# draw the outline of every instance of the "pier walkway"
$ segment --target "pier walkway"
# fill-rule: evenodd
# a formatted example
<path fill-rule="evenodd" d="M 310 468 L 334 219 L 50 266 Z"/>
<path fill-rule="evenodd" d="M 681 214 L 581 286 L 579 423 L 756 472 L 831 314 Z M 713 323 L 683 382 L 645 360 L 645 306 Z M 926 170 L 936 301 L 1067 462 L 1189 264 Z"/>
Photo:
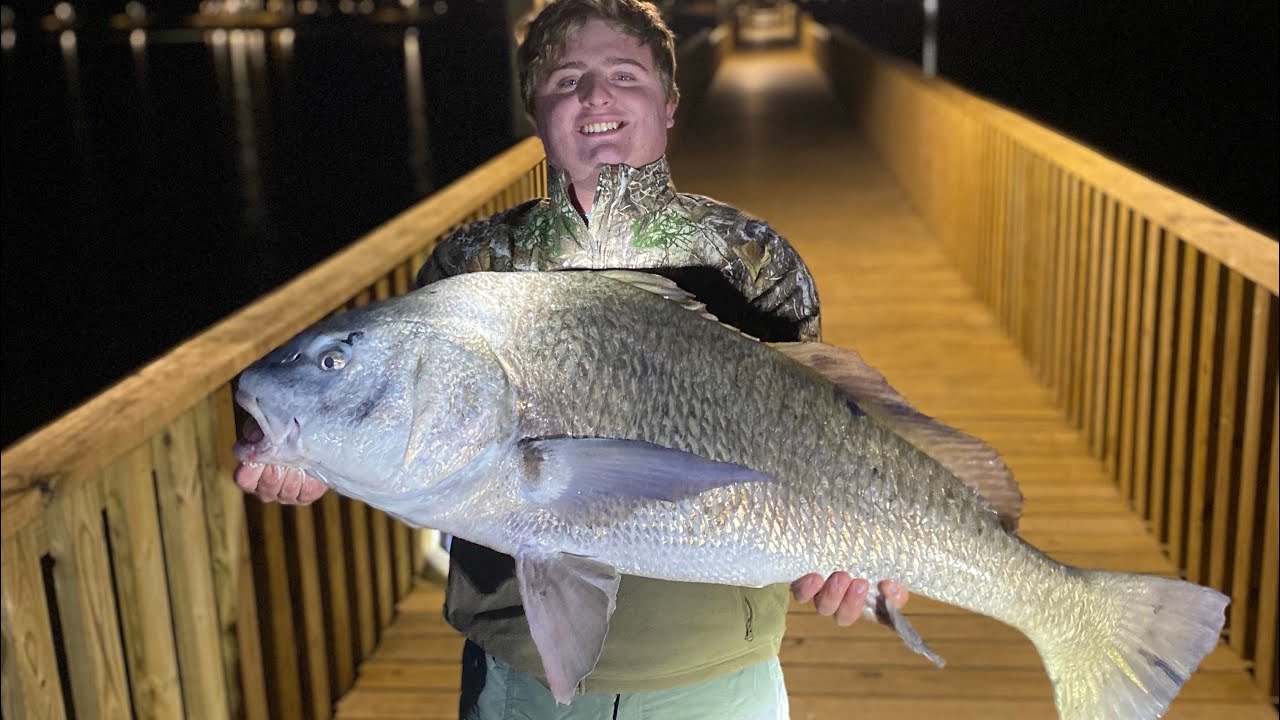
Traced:
<path fill-rule="evenodd" d="M 715 79 L 704 102 L 685 122 L 669 155 L 678 189 L 709 195 L 766 219 L 794 243 L 818 279 L 825 342 L 858 350 L 922 411 L 991 442 L 1011 466 L 1027 498 L 1022 535 L 1066 563 L 1177 576 L 1178 571 L 1121 497 L 1101 462 L 1088 454 L 1087 441 L 1058 408 L 991 311 L 963 279 L 891 175 L 850 125 L 849 115 L 807 53 L 784 49 L 730 54 Z M 869 622 L 842 629 L 807 606 L 792 607 L 782 656 L 794 718 L 807 720 L 932 718 L 997 720 L 1054 718 L 1051 688 L 1035 650 L 1023 636 L 995 621 L 916 597 L 907 608 L 920 633 L 950 664 L 940 671 L 904 648 L 897 636 Z M 398 607 L 398 615 L 360 671 L 356 685 L 337 705 L 337 718 L 454 718 L 460 638 L 441 620 L 442 593 L 437 585 L 422 582 Z M 1277 714 L 1251 683 L 1240 658 L 1224 646 L 1210 655 L 1175 703 L 1169 718 L 1264 720 Z"/>

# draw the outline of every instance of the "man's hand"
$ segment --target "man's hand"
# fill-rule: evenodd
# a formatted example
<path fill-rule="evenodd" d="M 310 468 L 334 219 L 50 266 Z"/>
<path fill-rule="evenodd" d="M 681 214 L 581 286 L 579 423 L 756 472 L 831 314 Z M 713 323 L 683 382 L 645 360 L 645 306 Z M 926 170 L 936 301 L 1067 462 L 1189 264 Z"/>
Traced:
<path fill-rule="evenodd" d="M 322 482 L 296 469 L 273 465 L 241 464 L 235 470 L 233 476 L 237 485 L 246 492 L 252 493 L 265 502 L 278 502 L 289 505 L 308 505 L 323 496 L 327 488 Z"/>
<path fill-rule="evenodd" d="M 821 575 L 814 573 L 807 575 L 791 584 L 792 596 L 800 603 L 813 601 L 817 610 L 821 615 L 834 616 L 839 626 L 849 626 L 862 615 L 870 585 L 866 579 L 853 579 L 847 572 L 836 572 L 824 581 Z M 906 603 L 909 595 L 907 590 L 894 581 L 886 580 L 879 584 L 878 589 L 890 605 L 899 609 Z"/>

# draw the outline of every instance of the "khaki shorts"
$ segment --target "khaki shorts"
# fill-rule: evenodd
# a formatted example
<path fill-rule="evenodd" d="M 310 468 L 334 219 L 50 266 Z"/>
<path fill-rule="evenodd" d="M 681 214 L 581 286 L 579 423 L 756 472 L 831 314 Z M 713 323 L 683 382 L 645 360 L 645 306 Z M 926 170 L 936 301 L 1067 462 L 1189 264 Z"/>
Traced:
<path fill-rule="evenodd" d="M 776 657 L 722 677 L 674 689 L 623 694 L 590 693 L 577 695 L 570 706 L 557 705 L 549 690 L 534 678 L 493 658 L 468 640 L 463 653 L 462 694 L 459 717 L 464 720 L 785 720 L 789 717 L 787 696 L 780 665 Z"/>

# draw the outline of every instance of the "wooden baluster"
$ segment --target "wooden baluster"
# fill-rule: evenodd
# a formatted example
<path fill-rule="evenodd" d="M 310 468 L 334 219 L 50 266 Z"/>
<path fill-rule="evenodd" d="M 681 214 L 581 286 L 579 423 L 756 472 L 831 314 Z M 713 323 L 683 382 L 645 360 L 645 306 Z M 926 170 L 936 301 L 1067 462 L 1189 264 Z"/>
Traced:
<path fill-rule="evenodd" d="M 350 584 L 348 580 L 348 568 L 342 504 L 348 501 L 331 492 L 323 496 L 318 505 L 320 533 L 324 559 L 325 596 L 332 655 L 330 664 L 331 674 L 335 688 L 349 687 L 355 680 L 355 657 L 357 646 L 353 625 Z"/>
<path fill-rule="evenodd" d="M 1072 208 L 1079 182 L 1063 170 L 1060 174 L 1056 236 L 1055 322 L 1053 336 L 1052 384 L 1056 405 L 1065 408 L 1070 377 L 1068 364 L 1071 348 L 1070 310 L 1072 289 L 1070 261 L 1072 255 L 1071 226 L 1074 216 Z"/>
<path fill-rule="evenodd" d="M 1154 423 L 1150 481 L 1152 497 L 1151 519 L 1153 532 L 1156 538 L 1167 545 L 1169 520 L 1168 514 L 1170 483 L 1169 471 L 1173 449 L 1170 445 L 1175 384 L 1175 344 L 1177 340 L 1175 333 L 1178 310 L 1181 245 L 1175 237 L 1164 235 L 1164 259 L 1161 265 L 1161 282 L 1160 325 L 1157 337 L 1157 369 L 1155 387 L 1155 406 L 1152 412 Z M 1187 254 L 1194 264 L 1194 252 Z M 1194 269 L 1192 269 L 1192 282 L 1194 285 Z"/>
<path fill-rule="evenodd" d="M 1122 388 L 1122 396 L 1119 400 L 1120 416 L 1116 421 L 1116 465 L 1121 493 L 1130 508 L 1136 507 L 1135 500 L 1137 493 L 1134 487 L 1135 435 L 1136 417 L 1138 413 L 1139 377 L 1138 370 L 1142 355 L 1142 332 L 1144 313 L 1143 299 L 1146 280 L 1149 274 L 1143 263 L 1146 230 L 1143 219 L 1132 213 L 1129 229 L 1125 235 L 1129 247 L 1128 268 L 1125 284 L 1127 293 L 1125 318 L 1124 366 L 1119 382 Z"/>
<path fill-rule="evenodd" d="M 272 717 L 289 720 L 305 717 L 305 711 L 300 662 L 294 619 L 295 596 L 290 578 L 287 546 L 295 535 L 286 532 L 283 507 L 276 503 L 264 503 L 250 498 L 248 508 L 251 544 L 250 551 L 257 560 L 254 564 L 261 587 L 259 603 L 266 625 L 264 637 L 264 660 L 269 689 L 268 694 Z"/>
<path fill-rule="evenodd" d="M 1179 319 L 1177 330 L 1178 335 L 1177 368 L 1171 421 L 1173 429 L 1170 447 L 1169 479 L 1169 519 L 1168 552 L 1178 568 L 1185 568 L 1186 500 L 1188 480 L 1189 428 L 1191 421 L 1189 413 L 1194 376 L 1194 347 L 1200 254 L 1193 246 L 1185 245 L 1184 250 Z"/>
<path fill-rule="evenodd" d="M 183 708 L 162 544 L 150 443 L 123 455 L 104 470 L 103 483 L 119 614 L 135 715 L 146 718 L 177 717 L 183 715 Z"/>
<path fill-rule="evenodd" d="M 394 616 L 395 604 L 394 582 L 390 544 L 390 531 L 387 514 L 373 511 L 370 515 L 370 524 L 372 540 L 372 548 L 377 593 L 378 625 L 380 629 L 386 627 Z"/>
<path fill-rule="evenodd" d="M 319 562 L 320 551 L 316 536 L 314 510 L 310 507 L 295 507 L 292 512 L 295 542 L 294 552 L 298 600 L 301 607 L 302 635 L 306 686 L 310 708 L 309 717 L 327 720 L 332 716 L 332 701 L 335 694 L 330 684 L 329 662 L 333 649 L 330 643 L 323 602 L 327 596 L 322 591 Z M 344 688 L 345 684 L 338 684 L 337 688 Z"/>
<path fill-rule="evenodd" d="M 1106 368 L 1106 391 L 1105 416 L 1101 422 L 1100 439 L 1102 453 L 1113 480 L 1119 480 L 1119 445 L 1121 402 L 1128 386 L 1124 384 L 1125 359 L 1135 351 L 1135 344 L 1130 341 L 1129 324 L 1136 326 L 1138 312 L 1131 296 L 1137 292 L 1136 281 L 1130 276 L 1129 261 L 1135 243 L 1131 236 L 1131 212 L 1127 207 L 1117 206 L 1113 261 L 1115 266 L 1112 275 L 1110 335 L 1110 348 Z M 1130 499 L 1129 488 L 1122 486 L 1122 495 L 1128 504 Z M 1100 402 L 1099 413 L 1103 410 Z"/>
<path fill-rule="evenodd" d="M 1206 571 L 1204 559 L 1206 507 L 1209 491 L 1208 478 L 1212 441 L 1212 427 L 1215 423 L 1214 404 L 1217 335 L 1219 323 L 1219 290 L 1221 266 L 1218 260 L 1206 257 L 1205 261 L 1201 301 L 1200 334 L 1198 346 L 1195 388 L 1196 396 L 1193 411 L 1192 458 L 1188 496 L 1188 513 L 1185 568 L 1189 579 L 1200 583 L 1204 583 Z"/>
<path fill-rule="evenodd" d="M 112 592 L 111 564 L 104 524 L 102 486 L 96 478 L 55 499 L 50 506 L 49 545 L 63 638 L 71 639 L 66 659 L 76 717 L 112 718 L 132 716 L 124 653 L 120 640 L 116 600 Z"/>
<path fill-rule="evenodd" d="M 3 601 L 0 605 L 3 621 L 0 626 L 3 637 L 3 680 L 2 709 L 4 717 L 34 720 L 63 720 L 68 716 L 64 705 L 55 645 L 47 600 L 42 560 L 43 520 L 37 519 L 6 539 L 0 547 L 0 570 Z M 77 642 L 69 651 L 82 654 L 83 650 Z"/>
<path fill-rule="evenodd" d="M 356 619 L 357 659 L 362 662 L 372 651 L 376 643 L 377 633 L 377 615 L 374 597 L 374 581 L 370 555 L 369 508 L 361 502 L 345 501 L 345 507 L 349 535 L 346 544 L 351 570 L 351 581 Z"/>
<path fill-rule="evenodd" d="M 189 714 L 207 712 L 210 717 L 228 717 L 230 696 L 219 634 L 219 619 L 201 475 L 205 467 L 200 450 L 199 429 L 195 416 L 207 404 L 202 402 L 194 410 L 181 415 L 151 440 L 151 459 L 156 475 L 155 480 L 165 552 L 164 557 L 168 575 L 179 666 L 181 670 L 183 699 Z M 206 424 L 205 431 L 212 432 L 212 427 Z"/>
<path fill-rule="evenodd" d="M 1091 210 L 1089 240 L 1089 277 L 1086 285 L 1087 302 L 1081 421 L 1091 455 L 1098 456 L 1098 427 L 1096 410 L 1099 405 L 1099 393 L 1106 393 L 1104 376 L 1100 369 L 1100 358 L 1106 351 L 1106 333 L 1109 323 L 1109 312 L 1105 310 L 1110 303 L 1111 243 L 1110 223 L 1114 216 L 1114 201 L 1099 191 Z"/>
<path fill-rule="evenodd" d="M 1139 331 L 1141 344 L 1138 373 L 1134 379 L 1139 393 L 1134 413 L 1136 426 L 1132 436 L 1135 453 L 1132 472 L 1135 489 L 1135 506 L 1139 515 L 1148 521 L 1152 519 L 1150 501 L 1152 481 L 1151 464 L 1152 448 L 1155 443 L 1152 427 L 1155 388 L 1159 387 L 1156 364 L 1156 349 L 1158 312 L 1172 313 L 1172 309 L 1167 307 L 1162 311 L 1158 303 L 1161 291 L 1161 262 L 1164 244 L 1162 230 L 1153 222 L 1147 220 L 1141 322 Z"/>
<path fill-rule="evenodd" d="M 1221 590 L 1227 590 L 1227 561 L 1231 536 L 1228 527 L 1231 505 L 1238 493 L 1234 451 L 1237 437 L 1238 390 L 1243 339 L 1242 334 L 1245 319 L 1243 309 L 1244 277 L 1231 271 L 1228 275 L 1227 296 L 1227 307 L 1224 319 L 1222 366 L 1217 394 L 1218 400 L 1217 422 L 1214 431 L 1217 437 L 1216 466 L 1210 470 L 1206 491 L 1211 499 L 1212 517 L 1209 532 L 1207 584 Z"/>
<path fill-rule="evenodd" d="M 1280 583 L 1280 497 L 1280 434 L 1280 395 L 1273 393 L 1272 436 L 1270 442 L 1270 467 L 1266 494 L 1264 527 L 1261 550 L 1261 573 L 1257 615 L 1257 628 L 1255 636 L 1254 678 L 1257 685 L 1266 695 L 1274 697 L 1277 693 L 1277 594 Z"/>

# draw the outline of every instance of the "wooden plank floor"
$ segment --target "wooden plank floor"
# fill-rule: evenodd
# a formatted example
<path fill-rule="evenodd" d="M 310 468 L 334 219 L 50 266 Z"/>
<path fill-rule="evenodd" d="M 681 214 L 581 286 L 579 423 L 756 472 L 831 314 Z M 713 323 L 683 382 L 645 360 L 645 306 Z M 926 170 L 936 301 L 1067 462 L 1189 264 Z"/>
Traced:
<path fill-rule="evenodd" d="M 734 55 L 720 72 L 706 102 L 682 129 L 670 157 L 681 190 L 711 195 L 767 219 L 795 243 L 819 282 L 826 342 L 857 349 L 923 411 L 988 440 L 1000 450 L 1017 475 L 1027 499 L 1022 531 L 1027 540 L 1064 561 L 1080 565 L 1173 575 L 1175 571 L 1141 523 L 1127 510 L 1077 434 L 1054 407 L 990 314 L 952 268 L 887 172 L 849 131 L 848 120 L 814 66 L 797 52 Z M 1023 636 L 993 620 L 914 597 L 907 608 L 921 634 L 950 664 L 939 671 L 905 649 L 889 631 L 865 622 L 843 630 L 808 607 L 792 607 L 782 656 L 794 718 L 833 720 L 840 718 L 1053 718 L 1051 689 L 1036 652 Z M 399 616 L 361 670 L 359 684 L 338 703 L 338 718 L 447 718 L 455 716 L 461 639 L 440 619 L 443 597 L 439 587 L 424 582 L 399 608 Z M 1184 719 L 1275 718 L 1277 713 L 1250 687 L 1241 660 L 1220 646 L 1187 685 L 1167 717 Z"/>

